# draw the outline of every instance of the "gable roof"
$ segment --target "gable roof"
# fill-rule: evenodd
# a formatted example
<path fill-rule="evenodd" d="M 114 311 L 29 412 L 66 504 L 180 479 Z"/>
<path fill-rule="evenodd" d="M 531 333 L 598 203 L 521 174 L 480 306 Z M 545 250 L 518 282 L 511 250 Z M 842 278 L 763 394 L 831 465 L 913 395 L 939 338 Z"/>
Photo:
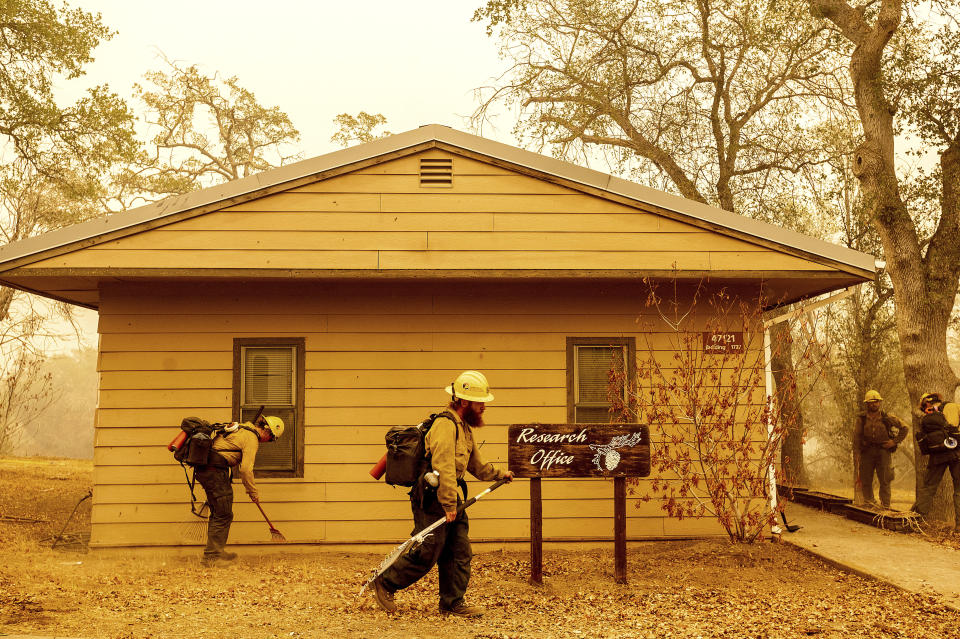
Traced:
<path fill-rule="evenodd" d="M 641 204 L 661 215 L 786 252 L 836 269 L 853 282 L 871 278 L 875 269 L 872 256 L 766 223 L 660 191 L 593 170 L 439 125 L 427 126 L 187 194 L 168 198 L 157 203 L 91 220 L 8 245 L 0 248 L 0 281 L 4 281 L 4 275 L 50 256 L 74 251 L 290 188 L 324 179 L 364 165 L 387 161 L 427 149 L 438 148 L 460 153 L 627 204 Z M 25 289 L 22 283 L 6 281 Z"/>

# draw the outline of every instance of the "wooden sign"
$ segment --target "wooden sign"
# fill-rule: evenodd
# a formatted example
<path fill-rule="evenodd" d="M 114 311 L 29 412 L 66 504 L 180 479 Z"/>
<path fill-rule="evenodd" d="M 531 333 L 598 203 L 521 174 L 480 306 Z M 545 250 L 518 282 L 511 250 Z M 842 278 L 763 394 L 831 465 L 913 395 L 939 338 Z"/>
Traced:
<path fill-rule="evenodd" d="M 736 332 L 703 332 L 703 348 L 705 353 L 714 354 L 725 354 L 730 353 L 739 354 L 744 352 L 743 341 L 743 331 Z"/>
<path fill-rule="evenodd" d="M 648 426 L 641 424 L 534 424 L 513 424 L 508 430 L 508 468 L 518 477 L 583 477 L 648 476 L 650 472 L 650 443 Z"/>

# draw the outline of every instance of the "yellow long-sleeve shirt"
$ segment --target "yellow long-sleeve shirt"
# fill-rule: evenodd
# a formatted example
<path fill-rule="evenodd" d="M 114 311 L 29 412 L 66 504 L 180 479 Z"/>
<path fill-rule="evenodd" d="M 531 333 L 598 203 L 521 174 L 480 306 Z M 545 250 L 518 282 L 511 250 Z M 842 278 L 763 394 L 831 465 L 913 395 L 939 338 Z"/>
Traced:
<path fill-rule="evenodd" d="M 260 441 L 256 434 L 242 427 L 233 432 L 216 437 L 213 442 L 212 449 L 221 455 L 231 467 L 236 467 L 236 474 L 240 479 L 252 501 L 257 501 L 259 497 L 254 478 L 254 464 Z M 252 424 L 246 423 L 242 425 L 253 428 Z"/>
<path fill-rule="evenodd" d="M 444 408 L 432 425 L 425 438 L 426 453 L 430 456 L 432 468 L 440 472 L 437 493 L 438 501 L 445 511 L 455 511 L 457 506 L 457 480 L 463 478 L 466 471 L 482 481 L 498 480 L 504 477 L 503 472 L 492 465 L 483 461 L 471 427 L 463 422 L 457 414 Z"/>

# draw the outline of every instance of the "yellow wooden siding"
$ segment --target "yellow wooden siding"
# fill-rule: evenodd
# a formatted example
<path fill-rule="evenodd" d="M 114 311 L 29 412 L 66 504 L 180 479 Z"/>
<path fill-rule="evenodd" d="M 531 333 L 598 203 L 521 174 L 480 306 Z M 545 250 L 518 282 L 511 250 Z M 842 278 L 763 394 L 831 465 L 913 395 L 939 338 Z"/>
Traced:
<path fill-rule="evenodd" d="M 641 354 L 645 340 L 637 319 L 643 304 L 639 285 L 565 285 L 473 284 L 466 286 L 419 284 L 299 284 L 242 287 L 202 285 L 188 293 L 169 285 L 104 288 L 101 313 L 100 396 L 95 444 L 93 546 L 183 544 L 182 530 L 191 520 L 183 472 L 165 449 L 182 417 L 193 414 L 215 421 L 229 420 L 232 397 L 232 349 L 234 337 L 298 336 L 306 338 L 305 477 L 264 479 L 258 483 L 268 511 L 291 541 L 353 542 L 365 539 L 393 542 L 409 533 L 406 492 L 372 480 L 366 472 L 383 452 L 383 435 L 390 425 L 416 422 L 444 402 L 443 386 L 463 369 L 474 368 L 487 372 L 497 398 L 485 413 L 491 425 L 478 432 L 486 458 L 503 467 L 506 461 L 506 430 L 509 423 L 566 422 L 566 336 L 636 336 Z M 544 480 L 544 534 L 550 537 L 609 537 L 612 533 L 612 482 L 604 480 Z M 529 533 L 529 484 L 519 480 L 471 512 L 473 538 L 522 538 Z M 628 506 L 628 535 L 663 536 L 717 532 L 701 522 L 667 523 L 657 500 Z M 265 526 L 237 483 L 236 521 L 230 535 L 232 543 L 266 542 Z M 668 349 L 668 335 L 658 332 L 652 341 Z M 257 300 L 261 313 L 251 313 L 249 300 Z M 471 480 L 472 493 L 484 484 Z"/>
<path fill-rule="evenodd" d="M 828 270 L 832 268 L 754 244 L 567 187 L 458 156 L 453 157 L 453 186 L 447 189 L 421 188 L 416 167 L 420 157 L 437 157 L 436 150 L 269 195 L 136 234 L 39 261 L 32 268 L 249 269 L 386 271 L 407 270 L 628 270 L 763 271 Z"/>
<path fill-rule="evenodd" d="M 295 521 L 282 523 L 282 530 L 287 539 L 296 539 L 302 543 L 324 542 L 333 539 L 352 539 L 393 545 L 410 534 L 410 521 L 378 520 L 361 522 L 327 521 Z M 191 520 L 184 519 L 177 522 L 144 524 L 132 523 L 101 524 L 103 542 L 95 545 L 122 545 L 145 546 L 178 544 L 201 546 L 202 544 L 190 540 L 187 533 Z M 691 518 L 680 522 L 668 519 L 651 519 L 627 518 L 627 537 L 660 538 L 711 535 L 722 535 L 723 531 L 715 520 Z M 612 517 L 544 519 L 543 534 L 546 538 L 612 538 Z M 526 519 L 489 519 L 477 521 L 471 517 L 470 534 L 473 539 L 513 540 L 513 536 L 504 538 L 505 531 L 516 532 L 517 538 L 528 538 L 530 522 Z M 263 520 L 251 519 L 247 521 L 234 520 L 231 530 L 231 542 L 238 537 L 248 544 L 268 544 L 270 535 Z"/>

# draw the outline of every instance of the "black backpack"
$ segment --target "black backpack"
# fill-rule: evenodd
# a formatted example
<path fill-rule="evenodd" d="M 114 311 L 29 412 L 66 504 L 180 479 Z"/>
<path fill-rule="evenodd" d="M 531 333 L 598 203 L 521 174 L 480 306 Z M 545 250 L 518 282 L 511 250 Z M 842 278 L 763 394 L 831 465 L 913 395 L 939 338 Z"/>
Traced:
<path fill-rule="evenodd" d="M 385 477 L 385 482 L 391 485 L 409 487 L 413 487 L 430 467 L 430 462 L 426 454 L 424 440 L 437 417 L 442 416 L 446 413 L 442 412 L 438 414 L 432 414 L 421 423 L 413 426 L 395 426 L 388 431 L 385 437 L 387 449 Z M 457 440 L 459 436 L 459 429 L 457 429 Z"/>
<path fill-rule="evenodd" d="M 952 448 L 948 447 L 945 442 L 948 437 L 958 438 L 958 434 L 955 429 L 939 411 L 934 413 L 926 414 L 921 418 L 920 427 L 915 434 L 920 454 L 929 455 L 949 452 L 957 449 L 955 443 Z"/>
<path fill-rule="evenodd" d="M 235 432 L 235 428 L 227 429 L 232 424 L 220 423 L 211 423 L 198 417 L 187 417 L 182 420 L 181 429 L 187 437 L 178 448 L 173 448 L 174 459 L 180 463 L 184 470 L 186 480 L 191 496 L 191 512 L 198 517 L 206 517 L 203 506 L 198 507 L 195 492 L 196 473 L 191 477 L 187 470 L 187 466 L 195 467 L 208 465 L 212 462 L 221 462 L 215 465 L 224 465 L 224 458 L 217 456 L 210 460 L 213 453 L 212 446 L 214 438 L 222 433 Z M 245 426 L 236 426 L 254 433 L 258 434 L 255 430 Z M 263 410 L 261 406 L 254 421 L 259 418 Z"/>
<path fill-rule="evenodd" d="M 213 424 L 196 417 L 187 417 L 182 420 L 181 429 L 186 435 L 186 439 L 181 446 L 174 451 L 174 459 L 182 464 L 193 466 L 203 466 L 208 464 L 212 448 L 213 439 L 225 425 L 217 423 Z"/>

